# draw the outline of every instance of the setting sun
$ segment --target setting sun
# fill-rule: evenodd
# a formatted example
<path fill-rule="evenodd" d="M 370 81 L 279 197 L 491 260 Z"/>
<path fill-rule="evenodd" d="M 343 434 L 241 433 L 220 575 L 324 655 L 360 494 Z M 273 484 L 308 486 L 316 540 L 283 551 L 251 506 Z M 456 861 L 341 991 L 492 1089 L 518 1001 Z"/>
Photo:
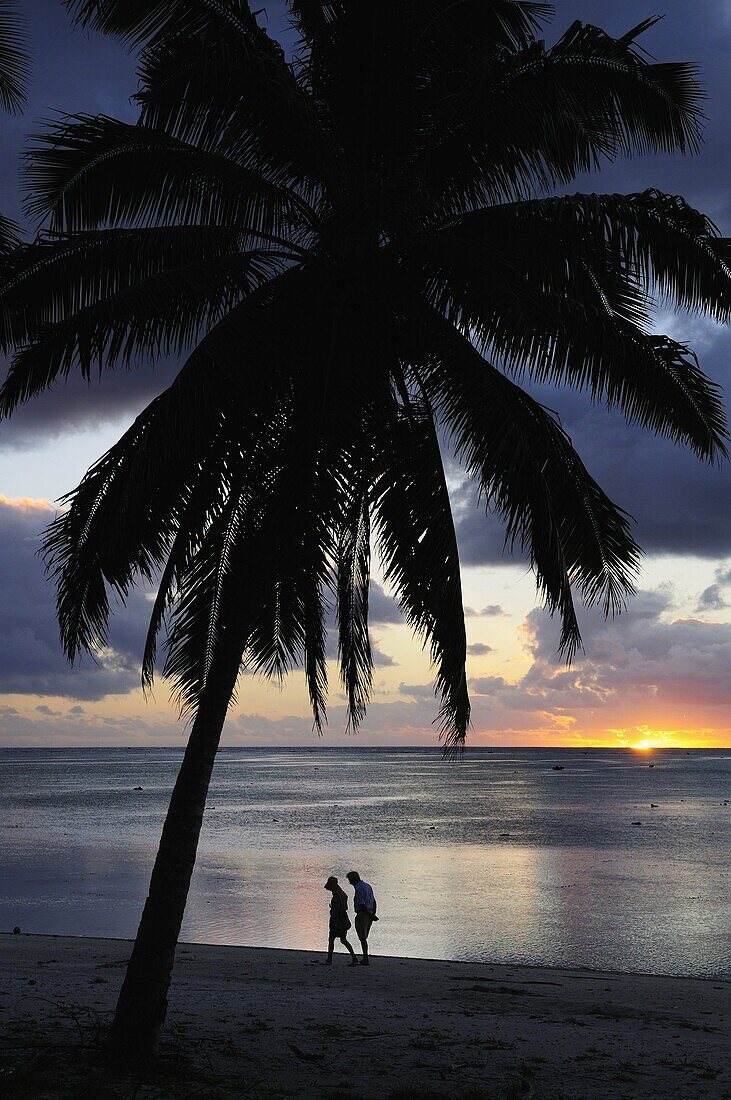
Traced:
<path fill-rule="evenodd" d="M 647 751 L 653 749 L 654 747 L 653 743 L 647 739 L 643 739 L 643 740 L 632 746 L 632 748 L 636 750 Z"/>

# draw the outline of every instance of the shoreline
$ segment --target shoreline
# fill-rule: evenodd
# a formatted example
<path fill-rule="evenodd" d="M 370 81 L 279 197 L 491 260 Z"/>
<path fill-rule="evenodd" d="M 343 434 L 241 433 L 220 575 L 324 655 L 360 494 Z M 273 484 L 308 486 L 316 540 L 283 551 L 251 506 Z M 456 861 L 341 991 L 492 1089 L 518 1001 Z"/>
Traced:
<path fill-rule="evenodd" d="M 372 956 L 386 962 L 396 961 L 516 969 L 523 971 L 549 971 L 570 975 L 577 973 L 599 977 L 603 975 L 630 978 L 645 978 L 676 981 L 723 983 L 728 984 L 731 993 L 731 971 L 727 974 L 698 975 L 626 970 L 611 970 L 590 966 L 551 966 L 532 963 L 470 960 L 425 956 L 379 954 Z M 320 952 L 310 950 L 249 945 L 180 940 L 177 948 L 210 948 L 234 951 L 284 953 L 319 956 Z M 45 933 L 21 932 L 26 939 L 84 941 L 133 944 L 134 940 L 111 936 L 70 935 L 63 933 Z M 10 931 L 0 929 L 0 941 L 13 935 Z M 351 931 L 354 945 L 357 941 Z M 3 963 L 0 951 L 0 969 Z M 336 947 L 343 951 L 338 942 Z"/>
<path fill-rule="evenodd" d="M 324 953 L 180 942 L 159 1062 L 143 1071 L 158 1097 L 345 1097 L 384 1100 L 388 1097 L 544 1097 L 548 1100 L 579 1100 L 583 1097 L 631 1098 L 641 1094 L 664 1100 L 682 1096 L 715 1099 L 731 1095 L 731 1061 L 725 1016 L 731 1006 L 731 980 L 593 970 L 373 956 L 371 968 L 349 969 L 344 951 L 336 954 L 332 969 L 323 965 Z M 2 933 L 0 943 L 0 1082 L 31 1074 L 25 1095 L 41 1098 L 79 1095 L 80 1082 L 98 1078 L 92 1095 L 115 1097 L 125 1092 L 104 1075 L 97 1043 L 113 1009 L 132 941 L 101 938 Z M 57 1085 L 34 1077 L 51 1058 Z M 49 1035 L 56 1036 L 53 1055 L 33 1056 L 48 1045 Z"/>

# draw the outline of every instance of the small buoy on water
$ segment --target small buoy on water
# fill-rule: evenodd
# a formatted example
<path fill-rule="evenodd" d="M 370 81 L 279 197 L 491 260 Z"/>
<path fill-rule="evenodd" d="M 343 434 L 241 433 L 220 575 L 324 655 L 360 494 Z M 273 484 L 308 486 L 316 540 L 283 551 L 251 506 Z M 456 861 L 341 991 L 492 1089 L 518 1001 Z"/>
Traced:
<path fill-rule="evenodd" d="M 656 804 L 652 803 L 650 804 L 651 808 L 658 808 L 659 804 Z"/>
<path fill-rule="evenodd" d="M 641 826 L 643 822 L 639 821 L 633 821 L 631 824 L 634 826 Z"/>
<path fill-rule="evenodd" d="M 133 788 L 134 791 L 142 791 L 143 789 L 143 787 L 142 786 L 138 786 Z"/>
<path fill-rule="evenodd" d="M 14 926 L 12 931 L 14 935 L 17 935 L 21 933 L 21 931 L 20 927 L 16 925 L 17 926 Z"/>
<path fill-rule="evenodd" d="M 552 769 L 553 770 L 558 771 L 565 770 L 563 765 L 554 765 Z"/>

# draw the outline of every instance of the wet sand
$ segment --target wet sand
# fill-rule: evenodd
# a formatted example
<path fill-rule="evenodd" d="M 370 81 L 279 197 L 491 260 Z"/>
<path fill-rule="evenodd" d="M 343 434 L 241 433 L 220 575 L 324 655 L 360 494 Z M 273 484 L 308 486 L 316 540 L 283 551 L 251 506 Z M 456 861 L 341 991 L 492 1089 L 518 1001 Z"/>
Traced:
<path fill-rule="evenodd" d="M 731 982 L 576 970 L 375 957 L 370 967 L 349 968 L 342 952 L 331 969 L 322 964 L 324 956 L 308 952 L 187 944 L 179 947 L 163 1044 L 157 1062 L 125 1075 L 113 1074 L 103 1065 L 99 1043 L 112 1012 L 131 944 L 124 940 L 0 934 L 0 1097 L 164 1098 L 169 1097 L 344 1097 L 378 1100 L 389 1097 L 558 1098 L 731 1098 L 731 1054 L 727 1016 L 731 1007 Z"/>

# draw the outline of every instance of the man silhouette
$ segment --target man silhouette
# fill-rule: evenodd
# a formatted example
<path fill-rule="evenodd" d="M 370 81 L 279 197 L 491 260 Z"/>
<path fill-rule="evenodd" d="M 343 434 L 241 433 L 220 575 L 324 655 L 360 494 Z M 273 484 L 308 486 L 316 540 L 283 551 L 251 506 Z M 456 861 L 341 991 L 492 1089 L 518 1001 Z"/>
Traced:
<path fill-rule="evenodd" d="M 360 965 L 369 965 L 368 945 L 367 940 L 372 923 L 378 920 L 376 913 L 377 904 L 372 887 L 360 878 L 359 872 L 351 871 L 345 876 L 354 888 L 355 927 L 361 946 L 363 954 Z"/>

